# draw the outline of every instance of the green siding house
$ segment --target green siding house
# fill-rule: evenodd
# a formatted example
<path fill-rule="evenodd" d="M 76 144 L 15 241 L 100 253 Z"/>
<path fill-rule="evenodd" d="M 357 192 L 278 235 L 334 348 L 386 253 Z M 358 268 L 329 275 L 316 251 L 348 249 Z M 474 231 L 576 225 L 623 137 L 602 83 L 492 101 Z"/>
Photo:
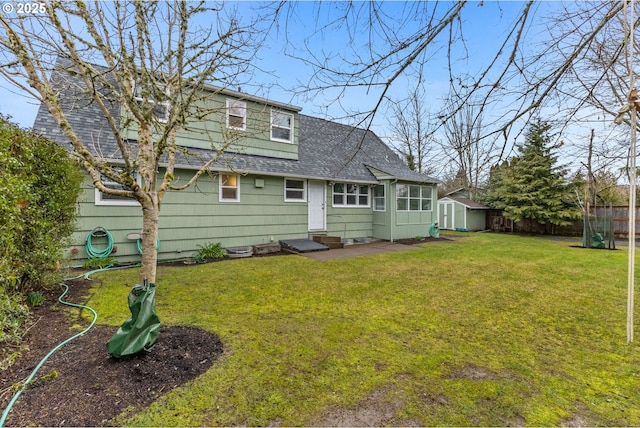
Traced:
<path fill-rule="evenodd" d="M 392 240 L 427 235 L 430 224 L 437 221 L 437 180 L 411 170 L 373 132 L 301 114 L 299 107 L 212 86 L 210 102 L 217 107 L 218 114 L 193 123 L 178 137 L 181 147 L 176 164 L 176 183 L 186 182 L 205 160 L 216 158 L 214 165 L 187 190 L 168 192 L 162 205 L 159 235 L 159 259 L 165 259 L 192 256 L 201 245 L 218 242 L 224 247 L 246 246 L 307 237 L 316 234 L 336 236 L 347 242 L 361 238 Z M 70 256 L 77 259 L 87 258 L 85 245 L 88 235 L 97 228 L 105 228 L 113 238 L 114 257 L 121 261 L 140 260 L 135 237 L 142 229 L 142 213 L 137 201 L 109 196 L 95 190 L 88 175 L 78 204 L 79 216 L 78 227 L 68 251 Z M 116 165 L 120 162 L 117 146 L 99 109 L 94 104 L 78 102 L 71 87 L 61 87 L 61 92 L 74 101 L 68 103 L 68 115 L 71 125 L 93 153 Z M 65 144 L 69 145 L 51 116 L 42 105 L 34 123 L 34 131 Z M 136 140 L 136 128 L 126 129 L 129 140 Z M 219 149 L 221 142 L 230 140 L 223 153 Z M 105 242 L 95 238 L 92 245 L 101 246 Z"/>

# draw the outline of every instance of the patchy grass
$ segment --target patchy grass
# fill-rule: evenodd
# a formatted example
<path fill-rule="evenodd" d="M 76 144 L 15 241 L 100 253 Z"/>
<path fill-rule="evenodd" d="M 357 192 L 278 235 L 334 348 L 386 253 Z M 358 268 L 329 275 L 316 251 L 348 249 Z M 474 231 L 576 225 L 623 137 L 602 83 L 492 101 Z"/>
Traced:
<path fill-rule="evenodd" d="M 471 233 L 456 243 L 428 243 L 419 250 L 322 262 L 296 256 L 246 259 L 180 268 L 160 267 L 157 294 L 158 313 L 163 323 L 197 326 L 218 333 L 227 347 L 225 357 L 196 381 L 167 394 L 143 412 L 119 423 L 145 426 L 296 425 L 590 425 L 627 426 L 640 424 L 640 355 L 637 344 L 626 346 L 626 251 L 572 249 L 568 243 L 529 237 Z M 118 326 L 129 315 L 126 300 L 130 286 L 137 282 L 136 270 L 100 273 L 90 304 L 100 313 L 100 322 Z"/>

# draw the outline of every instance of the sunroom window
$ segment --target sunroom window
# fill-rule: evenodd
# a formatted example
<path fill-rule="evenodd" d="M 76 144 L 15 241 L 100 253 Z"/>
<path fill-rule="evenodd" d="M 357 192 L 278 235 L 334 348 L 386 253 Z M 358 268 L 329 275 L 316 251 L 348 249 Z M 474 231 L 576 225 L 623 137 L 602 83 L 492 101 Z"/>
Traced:
<path fill-rule="evenodd" d="M 375 186 L 373 191 L 374 193 L 373 197 L 374 203 L 374 208 L 373 206 L 374 211 L 386 211 L 385 184 L 380 184 Z"/>
<path fill-rule="evenodd" d="M 396 189 L 397 211 L 432 211 L 432 186 L 426 186 L 402 184 L 397 184 Z"/>

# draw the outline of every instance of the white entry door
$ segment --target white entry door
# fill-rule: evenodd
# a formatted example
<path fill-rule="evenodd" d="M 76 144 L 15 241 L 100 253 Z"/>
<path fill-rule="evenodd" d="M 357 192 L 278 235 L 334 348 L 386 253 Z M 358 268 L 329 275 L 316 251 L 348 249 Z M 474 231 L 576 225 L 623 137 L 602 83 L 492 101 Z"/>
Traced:
<path fill-rule="evenodd" d="M 308 183 L 308 227 L 310 231 L 315 230 L 326 230 L 326 211 L 325 183 L 321 181 L 310 181 Z"/>

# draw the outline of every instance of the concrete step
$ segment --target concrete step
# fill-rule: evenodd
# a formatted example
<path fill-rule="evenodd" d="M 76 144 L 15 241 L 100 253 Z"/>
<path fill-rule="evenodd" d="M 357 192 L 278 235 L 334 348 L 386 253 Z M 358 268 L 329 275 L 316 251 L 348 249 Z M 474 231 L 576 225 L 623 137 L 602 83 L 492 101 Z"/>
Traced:
<path fill-rule="evenodd" d="M 344 247 L 344 245 L 341 238 L 336 236 L 318 235 L 313 235 L 313 240 L 324 245 L 325 245 L 331 249 L 342 248 Z"/>

